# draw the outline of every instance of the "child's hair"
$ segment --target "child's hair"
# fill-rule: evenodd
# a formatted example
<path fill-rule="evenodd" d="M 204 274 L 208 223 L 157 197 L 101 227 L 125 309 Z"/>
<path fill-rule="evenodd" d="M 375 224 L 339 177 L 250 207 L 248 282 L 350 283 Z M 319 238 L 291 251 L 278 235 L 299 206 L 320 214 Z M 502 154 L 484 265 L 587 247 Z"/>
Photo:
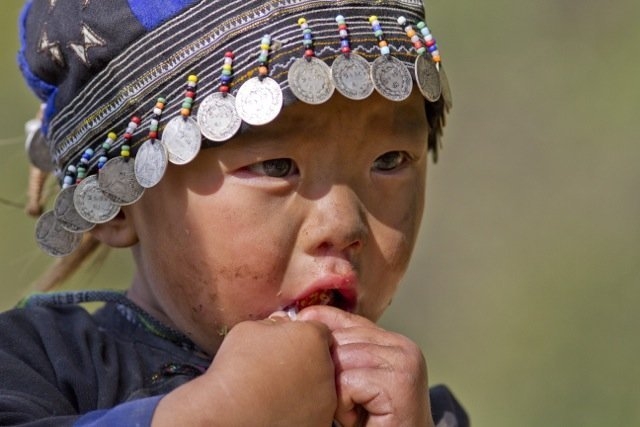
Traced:
<path fill-rule="evenodd" d="M 63 191 L 75 184 L 103 200 L 96 219 L 94 206 L 87 209 L 77 191 L 62 204 L 81 224 L 67 224 L 56 210 L 43 214 L 36 229 L 38 243 L 47 253 L 60 257 L 35 286 L 49 290 L 68 278 L 100 246 L 93 238 L 80 235 L 95 224 L 108 221 L 124 205 L 132 202 L 163 177 L 158 164 L 137 165 L 124 184 L 114 189 L 94 175 L 115 156 L 132 170 L 130 158 L 137 157 L 147 145 L 157 142 L 167 147 L 169 161 L 180 165 L 190 161 L 199 149 L 226 143 L 236 131 L 264 124 L 276 117 L 281 107 L 296 101 L 318 103 L 326 101 L 335 90 L 352 99 L 363 99 L 375 90 L 392 101 L 403 101 L 416 85 L 422 93 L 429 127 L 428 146 L 436 162 L 446 115 L 452 103 L 438 45 L 425 22 L 423 0 L 341 1 L 338 7 L 332 2 L 273 2 L 253 0 L 209 1 L 175 0 L 164 10 L 147 10 L 144 2 L 124 2 L 119 13 L 101 13 L 101 8 L 85 8 L 76 0 L 59 0 L 55 2 L 28 2 L 21 17 L 22 44 L 18 59 L 26 81 L 43 103 L 40 138 Z M 202 122 L 190 119 L 209 96 L 232 94 L 239 98 L 230 115 L 238 116 L 238 127 L 218 139 Z M 196 130 L 195 153 L 175 153 L 164 139 L 173 121 L 181 118 Z M 319 101 L 317 93 L 304 93 L 304 84 L 292 77 L 302 57 L 315 67 L 305 75 L 322 75 L 323 98 Z M 28 213 L 39 216 L 43 205 L 44 174 L 32 171 Z M 270 83 L 260 87 L 273 102 L 274 109 L 267 119 L 261 109 L 266 102 L 252 93 L 248 103 L 238 106 L 243 90 L 257 81 Z M 351 56 L 361 62 L 357 85 L 371 89 L 360 94 L 350 94 L 355 61 L 343 75 L 330 67 Z M 136 194 L 117 194 L 122 188 L 136 187 Z"/>

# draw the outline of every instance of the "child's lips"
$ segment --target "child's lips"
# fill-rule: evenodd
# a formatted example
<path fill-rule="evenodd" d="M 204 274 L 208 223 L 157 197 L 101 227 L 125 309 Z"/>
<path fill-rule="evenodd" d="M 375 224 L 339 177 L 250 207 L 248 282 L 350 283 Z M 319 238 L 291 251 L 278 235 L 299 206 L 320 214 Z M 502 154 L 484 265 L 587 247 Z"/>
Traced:
<path fill-rule="evenodd" d="M 355 308 L 357 300 L 356 289 L 356 282 L 355 278 L 347 277 L 342 277 L 338 280 L 334 279 L 319 281 L 312 288 L 312 290 L 297 298 L 291 303 L 285 306 L 284 311 L 296 313 L 307 307 L 315 305 L 325 305 L 335 307 L 347 311 L 352 312 Z"/>

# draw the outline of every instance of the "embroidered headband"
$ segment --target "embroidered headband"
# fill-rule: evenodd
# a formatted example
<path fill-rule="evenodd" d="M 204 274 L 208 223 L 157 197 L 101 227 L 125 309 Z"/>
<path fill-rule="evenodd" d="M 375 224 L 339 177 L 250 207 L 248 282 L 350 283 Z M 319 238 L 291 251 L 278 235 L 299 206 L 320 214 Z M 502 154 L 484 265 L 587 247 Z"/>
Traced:
<path fill-rule="evenodd" d="M 30 142 L 39 154 L 30 156 L 39 168 L 52 168 L 64 187 L 53 211 L 42 216 L 36 231 L 39 246 L 52 255 L 65 256 L 78 240 L 78 234 L 98 223 L 110 220 L 124 204 L 134 203 L 148 187 L 155 185 L 162 177 L 166 163 L 187 164 L 203 147 L 225 143 L 242 127 L 259 126 L 275 119 L 281 108 L 297 100 L 315 105 L 327 101 L 335 91 L 353 99 L 364 99 L 374 91 L 396 102 L 407 97 L 415 84 L 425 96 L 425 107 L 430 126 L 429 147 L 436 154 L 446 113 L 451 106 L 451 98 L 438 47 L 424 20 L 423 0 L 354 1 L 344 0 L 213 1 L 209 0 L 32 0 L 26 5 L 21 18 L 21 48 L 18 59 L 26 81 L 43 102 L 42 129 Z"/>

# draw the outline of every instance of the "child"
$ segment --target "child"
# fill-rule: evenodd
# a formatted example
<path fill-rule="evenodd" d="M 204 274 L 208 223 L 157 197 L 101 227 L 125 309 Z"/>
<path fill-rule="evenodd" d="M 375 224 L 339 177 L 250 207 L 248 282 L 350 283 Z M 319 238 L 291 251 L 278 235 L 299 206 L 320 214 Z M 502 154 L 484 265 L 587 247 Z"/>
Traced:
<path fill-rule="evenodd" d="M 435 154 L 450 97 L 437 46 L 425 23 L 421 1 L 243 1 L 35 0 L 23 12 L 20 64 L 27 81 L 44 102 L 41 134 L 33 135 L 31 151 L 44 145 L 63 188 L 52 209 L 39 219 L 35 238 L 47 253 L 64 257 L 78 248 L 86 232 L 109 247 L 130 247 L 137 270 L 126 293 L 96 292 L 37 295 L 0 317 L 0 425 L 84 425 L 357 426 L 466 426 L 467 416 L 444 386 L 427 390 L 426 364 L 418 345 L 375 324 L 391 300 L 409 262 L 423 211 L 428 148 Z M 92 299 L 106 302 L 94 315 L 74 304 Z"/>

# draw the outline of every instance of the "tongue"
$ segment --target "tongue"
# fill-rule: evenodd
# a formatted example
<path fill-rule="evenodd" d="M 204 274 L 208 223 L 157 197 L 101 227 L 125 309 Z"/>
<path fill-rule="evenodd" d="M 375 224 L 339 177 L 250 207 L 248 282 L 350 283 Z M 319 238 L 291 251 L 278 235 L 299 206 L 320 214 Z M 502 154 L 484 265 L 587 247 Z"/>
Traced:
<path fill-rule="evenodd" d="M 295 303 L 295 307 L 298 311 L 310 306 L 315 305 L 329 305 L 333 303 L 334 297 L 334 291 L 330 290 L 321 290 L 323 291 L 316 292 L 300 300 Z"/>

